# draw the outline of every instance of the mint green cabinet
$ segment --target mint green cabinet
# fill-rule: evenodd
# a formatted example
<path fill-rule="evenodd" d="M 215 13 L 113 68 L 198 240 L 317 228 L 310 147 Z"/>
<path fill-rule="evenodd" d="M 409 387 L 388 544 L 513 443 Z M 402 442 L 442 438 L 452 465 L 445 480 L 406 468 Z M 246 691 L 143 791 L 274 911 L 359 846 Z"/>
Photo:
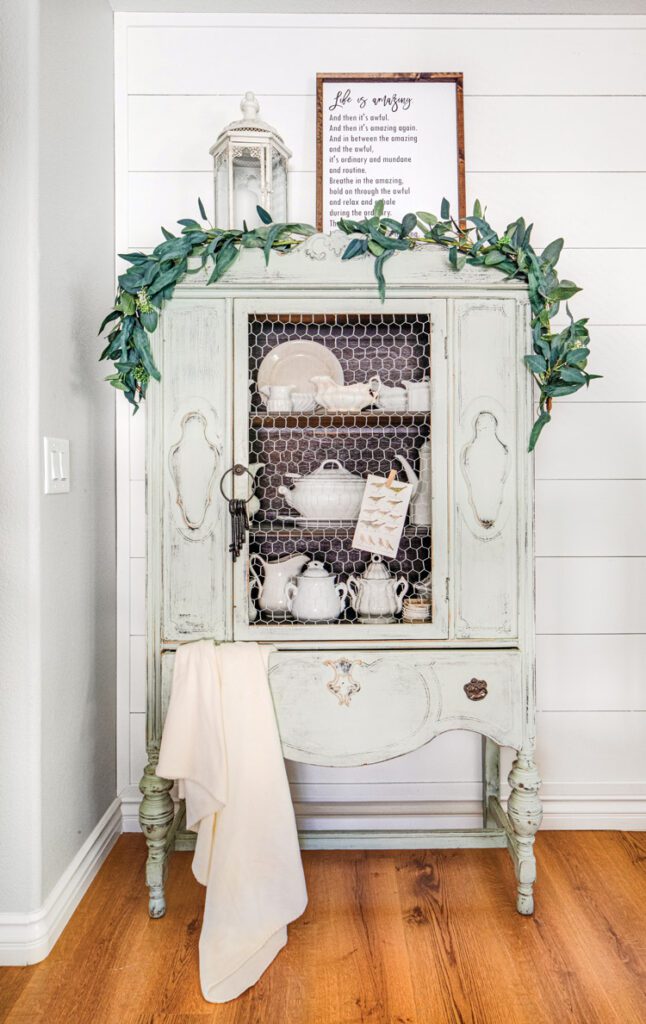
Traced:
<path fill-rule="evenodd" d="M 507 845 L 517 868 L 519 912 L 533 911 L 534 834 L 540 822 L 539 779 L 534 761 L 533 518 L 532 459 L 525 452 L 532 414 L 529 379 L 521 364 L 528 342 L 526 291 L 479 267 L 454 274 L 441 253 L 407 253 L 389 262 L 387 302 L 378 302 L 368 259 L 341 264 L 342 238 L 314 236 L 297 253 L 273 258 L 266 269 L 259 252 L 247 251 L 220 284 L 207 288 L 203 273 L 187 278 L 163 313 L 154 343 L 163 382 L 150 390 L 147 407 L 148 615 L 148 764 L 142 783 L 141 823 L 149 844 L 147 873 L 153 917 L 164 913 L 163 885 L 168 855 L 178 823 L 167 783 L 154 774 L 172 676 L 173 652 L 180 643 L 203 637 L 274 644 L 270 680 L 285 756 L 308 763 L 341 766 L 364 764 L 399 756 L 449 729 L 467 729 L 483 735 L 483 828 L 469 832 L 411 832 L 394 839 L 404 845 Z M 399 453 L 418 474 L 424 445 L 431 498 L 420 523 L 409 520 L 391 569 L 408 580 L 408 597 L 424 583 L 432 596 L 428 621 L 362 621 L 348 601 L 334 621 L 302 620 L 262 606 L 249 557 L 255 552 L 255 567 L 295 552 L 324 560 L 342 584 L 365 564 L 366 555 L 352 548 L 353 523 L 306 520 L 280 503 L 281 485 L 333 458 L 356 477 L 400 467 Z M 279 345 L 300 340 L 326 349 L 327 367 L 341 366 L 346 385 L 378 374 L 395 401 L 400 380 L 430 378 L 430 408 L 390 410 L 377 404 L 353 413 L 321 410 L 283 414 L 270 412 L 258 391 L 263 364 Z M 252 469 L 257 502 L 246 543 L 235 564 L 230 556 L 230 518 L 220 487 L 222 475 L 236 465 Z M 320 833 L 303 836 L 306 846 L 381 845 L 386 837 L 359 831 L 342 835 Z M 516 750 L 507 810 L 499 802 L 498 746 Z M 228 475 L 224 491 L 247 497 L 250 475 Z"/>

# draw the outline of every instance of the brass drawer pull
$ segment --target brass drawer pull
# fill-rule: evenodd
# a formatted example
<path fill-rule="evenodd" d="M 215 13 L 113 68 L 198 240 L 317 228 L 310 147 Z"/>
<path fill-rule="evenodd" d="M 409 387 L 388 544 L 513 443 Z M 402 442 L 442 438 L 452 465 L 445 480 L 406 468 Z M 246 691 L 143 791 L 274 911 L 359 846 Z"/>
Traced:
<path fill-rule="evenodd" d="M 476 701 L 482 700 L 487 696 L 488 690 L 487 681 L 472 678 L 469 682 L 464 685 L 464 690 L 469 700 Z"/>

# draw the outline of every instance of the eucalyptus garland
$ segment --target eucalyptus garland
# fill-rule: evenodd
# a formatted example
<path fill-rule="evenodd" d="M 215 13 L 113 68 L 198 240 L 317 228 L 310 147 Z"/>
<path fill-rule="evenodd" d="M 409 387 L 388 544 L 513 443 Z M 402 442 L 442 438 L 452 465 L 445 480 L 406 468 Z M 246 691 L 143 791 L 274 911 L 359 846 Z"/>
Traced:
<path fill-rule="evenodd" d="M 352 237 L 341 259 L 346 260 L 371 254 L 380 298 L 384 301 L 386 290 L 384 265 L 396 252 L 432 245 L 447 248 L 449 263 L 457 273 L 466 265 L 493 267 L 508 277 L 528 283 L 533 351 L 523 359 L 540 392 L 538 414 L 530 435 L 528 451 L 532 451 L 544 426 L 550 421 L 553 399 L 574 393 L 600 375 L 588 373 L 589 337 L 586 318 L 574 320 L 566 301 L 581 290 L 572 281 L 559 279 L 555 269 L 563 247 L 563 238 L 551 242 L 539 255 L 530 243 L 532 228 L 522 217 L 508 225 L 500 237 L 486 220 L 479 200 L 474 205 L 473 213 L 463 225 L 451 216 L 449 202 L 443 199 L 439 217 L 423 211 L 406 214 L 401 221 L 384 216 L 384 200 L 377 202 L 371 216 L 361 221 L 341 219 L 337 228 Z M 130 266 L 118 279 L 118 290 L 113 310 L 104 318 L 98 334 L 112 324 L 101 359 L 112 360 L 115 371 L 105 379 L 122 392 L 136 411 L 146 394 L 150 379 L 161 379 L 150 349 L 149 335 L 156 329 L 162 303 L 171 298 L 179 280 L 212 264 L 208 285 L 222 278 L 244 248 L 262 248 L 267 264 L 272 250 L 287 253 L 317 231 L 313 226 L 300 223 L 275 223 L 264 209 L 257 207 L 261 225 L 251 230 L 244 224 L 242 230 L 223 230 L 208 224 L 202 200 L 197 200 L 202 223 L 192 219 L 178 220 L 182 232 L 176 236 L 162 227 L 164 239 L 150 254 L 138 252 L 120 255 Z M 569 324 L 558 332 L 552 331 L 552 323 L 565 301 Z M 188 270 L 188 259 L 199 257 L 199 266 Z"/>

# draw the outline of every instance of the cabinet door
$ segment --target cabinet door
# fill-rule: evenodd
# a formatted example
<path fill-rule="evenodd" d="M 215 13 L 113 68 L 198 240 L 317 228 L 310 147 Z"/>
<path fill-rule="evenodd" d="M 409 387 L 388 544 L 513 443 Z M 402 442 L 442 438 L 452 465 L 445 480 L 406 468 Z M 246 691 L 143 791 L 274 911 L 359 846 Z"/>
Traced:
<path fill-rule="evenodd" d="M 518 483 L 519 413 L 518 374 L 525 371 L 520 362 L 523 349 L 518 333 L 516 300 L 493 297 L 454 300 L 451 316 L 451 368 L 454 433 L 453 455 L 454 510 L 452 583 L 455 637 L 509 639 L 518 637 L 519 514 Z"/>
<path fill-rule="evenodd" d="M 447 376 L 445 300 L 388 299 L 384 304 L 372 299 L 312 297 L 308 299 L 235 299 L 235 395 L 234 462 L 252 469 L 257 502 L 251 519 L 248 545 L 234 564 L 234 629 L 236 639 L 279 640 L 331 639 L 442 638 L 447 637 Z M 400 543 L 384 561 L 397 596 L 378 595 L 387 611 L 372 616 L 363 612 L 358 598 L 343 595 L 346 585 L 359 579 L 370 562 L 370 554 L 352 545 L 358 511 L 350 511 L 350 501 L 339 501 L 335 519 L 314 518 L 318 506 L 334 514 L 335 495 L 325 506 L 299 501 L 294 482 L 335 464 L 360 502 L 366 475 L 386 476 L 395 469 L 401 482 L 417 473 L 425 480 L 425 503 L 412 504 Z M 329 619 L 317 614 L 315 600 L 301 600 L 313 613 L 279 606 L 285 584 L 314 558 L 323 562 L 341 596 L 335 603 L 325 598 L 325 607 L 340 607 Z M 311 377 L 331 377 L 337 385 L 362 387 L 376 375 L 385 390 L 353 412 L 341 411 L 331 403 L 307 406 L 305 391 L 316 392 Z M 270 409 L 260 389 L 268 376 L 273 384 L 287 384 L 297 373 L 298 408 Z M 427 621 L 402 622 L 401 591 L 413 598 L 418 584 L 432 595 Z M 426 395 L 409 401 L 403 382 L 417 382 Z M 248 474 L 239 477 L 239 496 L 248 494 Z M 375 530 L 389 523 L 375 517 Z M 401 402 L 395 411 L 387 400 Z M 401 456 L 411 468 L 402 467 Z"/>
<path fill-rule="evenodd" d="M 162 641 L 184 641 L 204 636 L 227 640 L 229 632 L 230 559 L 226 548 L 227 507 L 219 498 L 219 479 L 231 460 L 231 406 L 230 330 L 225 299 L 202 301 L 181 298 L 169 303 L 161 321 L 161 402 L 150 437 L 149 466 L 157 466 L 158 477 L 149 473 L 149 488 L 159 487 L 158 503 L 150 494 L 151 531 L 150 562 L 153 566 L 161 555 L 160 633 Z M 161 537 L 158 541 L 156 507 L 161 507 Z"/>

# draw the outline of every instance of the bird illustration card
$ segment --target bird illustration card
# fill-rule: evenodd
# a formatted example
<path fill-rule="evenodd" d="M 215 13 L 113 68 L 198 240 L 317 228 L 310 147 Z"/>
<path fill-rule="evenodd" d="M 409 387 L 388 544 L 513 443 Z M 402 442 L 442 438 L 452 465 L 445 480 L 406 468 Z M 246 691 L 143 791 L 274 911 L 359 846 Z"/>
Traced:
<path fill-rule="evenodd" d="M 403 530 L 413 489 L 411 484 L 398 481 L 394 470 L 388 478 L 372 475 L 368 476 L 352 544 L 353 548 L 392 558 L 396 556 Z"/>

